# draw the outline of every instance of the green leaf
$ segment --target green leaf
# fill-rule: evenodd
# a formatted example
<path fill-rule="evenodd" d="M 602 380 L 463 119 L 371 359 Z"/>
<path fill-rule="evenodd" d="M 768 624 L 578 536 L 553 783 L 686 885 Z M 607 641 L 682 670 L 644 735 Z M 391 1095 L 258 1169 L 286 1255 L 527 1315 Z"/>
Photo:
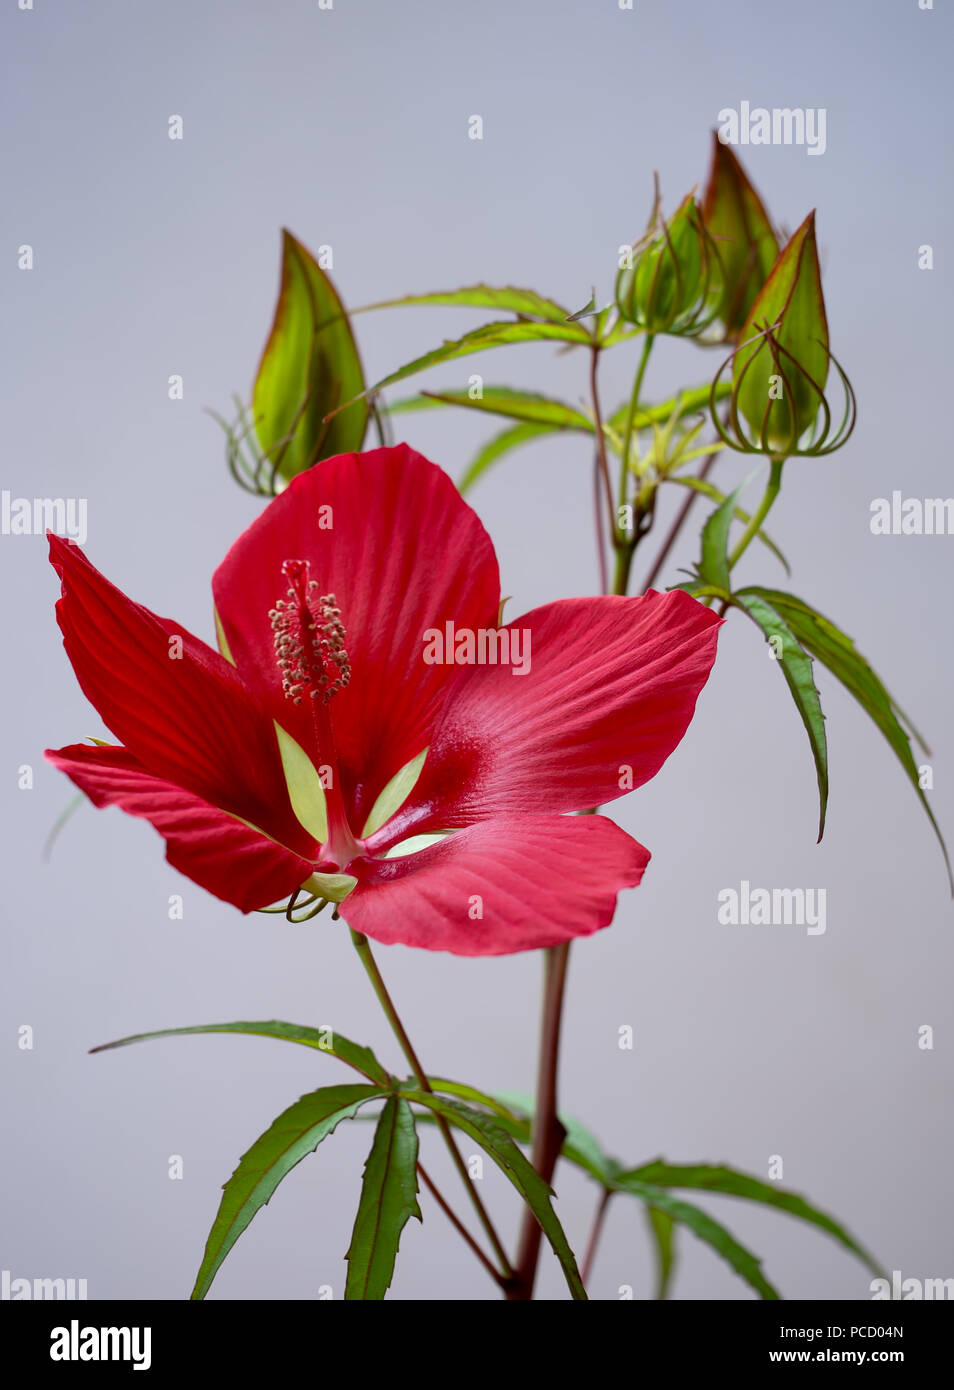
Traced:
<path fill-rule="evenodd" d="M 497 287 L 481 284 L 448 291 L 440 291 L 383 301 L 363 307 L 361 312 L 390 307 L 415 306 L 453 306 L 495 309 L 552 322 L 563 323 L 569 318 L 569 311 L 552 300 L 540 295 L 535 291 L 511 286 Z"/>
<path fill-rule="evenodd" d="M 667 475 L 666 481 L 677 483 L 705 496 L 721 504 L 726 501 L 726 495 L 712 484 L 699 476 L 673 473 Z M 764 544 L 781 563 L 787 574 L 791 573 L 789 563 L 780 549 L 764 530 L 760 528 L 756 533 L 757 538 Z M 733 518 L 745 525 L 750 521 L 750 514 L 737 506 L 733 513 Z"/>
<path fill-rule="evenodd" d="M 527 422 L 497 434 L 480 449 L 468 467 L 459 484 L 460 493 L 466 494 L 484 473 L 505 454 L 537 438 L 566 429 L 583 430 L 595 435 L 594 423 L 581 413 L 573 420 L 563 416 L 563 423 L 557 423 L 555 411 L 548 423 L 530 423 L 529 418 L 535 409 L 528 394 L 522 393 L 528 403 L 525 411 Z M 671 399 L 639 410 L 636 417 L 637 430 L 668 421 L 678 405 L 681 414 L 686 415 L 708 407 L 711 387 L 705 386 L 683 393 L 682 400 Z M 457 399 L 459 393 L 423 394 L 395 403 L 390 410 L 405 411 L 452 403 L 480 408 L 489 408 L 476 401 Z M 628 405 L 624 404 L 607 422 L 607 430 L 617 434 L 625 427 Z M 720 401 L 731 393 L 730 383 L 722 382 L 717 390 L 716 399 Z M 483 388 L 485 401 L 491 398 L 491 393 L 503 393 L 504 387 Z M 573 410 L 561 402 L 547 401 L 561 410 Z M 542 417 L 547 406 L 543 406 L 538 413 Z M 542 402 L 548 398 L 537 397 Z"/>
<path fill-rule="evenodd" d="M 519 424 L 496 435 L 477 452 L 457 486 L 462 495 L 466 494 L 486 471 L 505 454 L 537 438 L 554 432 L 553 427 L 533 424 Z"/>
<path fill-rule="evenodd" d="M 674 1238 L 675 1222 L 671 1215 L 651 1206 L 646 1206 L 645 1211 L 656 1254 L 657 1282 L 655 1298 L 659 1300 L 666 1300 L 669 1293 L 676 1262 L 675 1257 Z"/>
<path fill-rule="evenodd" d="M 198 1301 L 204 1298 L 221 1264 L 260 1208 L 267 1203 L 284 1177 L 328 1136 L 342 1120 L 352 1118 L 361 1106 L 385 1096 L 387 1092 L 375 1086 L 344 1085 L 322 1089 L 304 1096 L 279 1116 L 242 1157 L 237 1168 L 224 1186 L 222 1200 L 211 1230 L 191 1298 Z"/>
<path fill-rule="evenodd" d="M 461 492 L 466 492 L 489 467 L 507 452 L 544 434 L 570 430 L 594 435 L 594 423 L 586 414 L 564 402 L 539 394 L 496 385 L 483 387 L 482 398 L 472 399 L 468 391 L 452 390 L 419 393 L 391 403 L 387 408 L 389 415 L 408 413 L 453 405 L 478 410 L 521 421 L 523 427 L 506 430 L 495 436 L 480 450 L 466 471 L 459 486 Z M 682 416 L 708 410 L 711 386 L 707 385 L 682 393 L 681 399 L 675 398 L 639 409 L 636 416 L 636 429 L 667 422 L 678 408 Z M 624 403 L 605 423 L 611 439 L 625 427 L 629 403 Z M 731 394 L 731 383 L 722 380 L 716 387 L 716 400 L 721 401 Z"/>
<path fill-rule="evenodd" d="M 828 333 L 812 213 L 803 222 L 782 252 L 752 307 L 740 334 L 740 345 L 733 362 L 734 403 L 751 427 L 756 440 L 764 439 L 769 449 L 781 455 L 789 452 L 817 417 L 829 370 Z M 770 394 L 773 378 L 781 377 L 782 396 Z M 771 337 L 756 337 L 771 328 Z"/>
<path fill-rule="evenodd" d="M 556 429 L 573 429 L 588 433 L 595 433 L 593 423 L 588 416 L 568 404 L 541 394 L 522 391 L 500 386 L 484 386 L 480 397 L 472 398 L 467 390 L 431 392 L 422 392 L 424 397 L 447 404 L 483 411 L 517 420 L 550 426 Z"/>
<path fill-rule="evenodd" d="M 701 537 L 701 557 L 698 569 L 699 578 L 705 585 L 712 586 L 727 594 L 731 586 L 728 552 L 728 539 L 736 507 L 736 500 L 747 484 L 747 479 L 729 494 L 705 522 Z"/>
<path fill-rule="evenodd" d="M 289 479 L 321 459 L 340 453 L 358 451 L 363 443 L 368 417 L 364 377 L 348 318 L 329 278 L 308 251 L 287 230 L 283 232 L 281 285 L 272 329 L 261 360 L 253 391 L 252 406 L 259 443 L 280 476 Z M 356 397 L 358 403 L 328 422 L 325 417 Z"/>
<path fill-rule="evenodd" d="M 618 1190 L 627 1192 L 686 1227 L 724 1259 L 764 1299 L 780 1299 L 779 1293 L 764 1277 L 759 1259 L 738 1243 L 728 1230 L 699 1208 L 673 1196 L 663 1188 L 634 1178 L 629 1175 L 619 1175 L 614 1184 Z"/>
<path fill-rule="evenodd" d="M 318 1029 L 276 1020 L 256 1022 L 241 1022 L 174 1028 L 133 1035 L 90 1049 L 90 1053 L 99 1053 L 146 1040 L 168 1037 L 207 1034 L 233 1034 L 261 1036 L 292 1042 L 316 1049 L 338 1059 L 360 1072 L 373 1082 L 386 1087 L 390 1085 L 392 1079 L 370 1049 L 356 1044 L 330 1028 Z"/>
<path fill-rule="evenodd" d="M 378 407 L 387 415 L 404 414 L 444 407 L 445 402 L 441 399 L 422 393 L 417 393 L 385 404 L 383 397 Z"/>
<path fill-rule="evenodd" d="M 680 392 L 676 397 L 639 408 L 636 415 L 636 428 L 643 429 L 654 423 L 666 423 L 678 407 L 681 416 L 686 417 L 696 413 L 708 411 L 713 387 L 708 384 Z M 625 402 L 612 413 L 607 423 L 614 432 L 619 433 L 624 430 L 628 416 L 629 403 Z M 731 395 L 731 383 L 719 380 L 715 389 L 715 403 L 723 401 Z"/>
<path fill-rule="evenodd" d="M 459 339 L 447 340 L 439 347 L 407 363 L 379 381 L 364 394 L 375 392 L 427 369 L 462 357 L 501 346 L 539 341 L 575 344 L 587 344 L 592 341 L 585 330 L 573 324 L 540 323 L 520 320 L 493 322 L 463 335 Z"/>
<path fill-rule="evenodd" d="M 883 1272 L 873 1257 L 858 1244 L 834 1218 L 812 1206 L 802 1196 L 723 1165 L 672 1165 L 661 1158 L 621 1174 L 617 1177 L 620 1183 L 635 1180 L 666 1188 L 699 1189 L 709 1192 L 732 1196 L 773 1207 L 824 1230 L 864 1263 L 874 1273 L 880 1276 Z"/>
<path fill-rule="evenodd" d="M 820 807 L 818 841 L 823 837 L 828 797 L 827 740 L 819 696 L 814 679 L 812 659 L 802 647 L 785 619 L 767 599 L 750 590 L 741 590 L 732 596 L 732 602 L 748 615 L 771 643 L 779 665 L 790 690 L 808 735 L 816 770 Z"/>
<path fill-rule="evenodd" d="M 445 1094 L 485 1107 L 501 1118 L 509 1121 L 514 1119 L 513 1114 L 500 1099 L 469 1085 L 438 1077 L 428 1077 L 429 1082 L 433 1090 Z"/>
<path fill-rule="evenodd" d="M 609 1185 L 622 1166 L 618 1161 L 605 1153 L 597 1137 L 581 1122 L 572 1116 L 560 1113 L 559 1118 L 565 1130 L 565 1138 L 561 1155 L 581 1167 L 602 1184 Z M 529 1142 L 534 1105 L 534 1097 L 518 1092 L 498 1092 L 496 1098 L 524 1121 L 525 1142 Z"/>
<path fill-rule="evenodd" d="M 602 309 L 597 308 L 597 301 L 595 288 L 585 305 L 580 309 L 571 313 L 567 317 L 567 321 L 576 322 L 589 317 L 595 318 L 599 320 L 603 318 L 605 314 L 613 308 L 612 304 L 607 305 Z M 598 324 L 596 328 L 598 334 L 602 325 Z"/>
<path fill-rule="evenodd" d="M 739 591 L 739 596 L 751 595 L 773 607 L 783 618 L 804 648 L 825 665 L 839 680 L 870 716 L 896 754 L 916 792 L 941 846 L 953 893 L 954 889 L 950 859 L 943 836 L 923 790 L 919 784 L 919 774 L 908 735 L 901 723 L 911 726 L 879 678 L 856 648 L 852 639 L 805 602 L 788 593 L 755 587 Z"/>
<path fill-rule="evenodd" d="M 346 1300 L 381 1300 L 390 1286 L 400 1238 L 407 1221 L 412 1217 L 422 1220 L 417 1198 L 418 1187 L 416 1170 L 418 1146 L 413 1113 L 405 1100 L 391 1095 L 380 1113 L 370 1153 L 365 1165 L 360 1202 L 347 1255 L 348 1271 L 344 1296 Z"/>
<path fill-rule="evenodd" d="M 535 1170 L 497 1118 L 432 1093 L 408 1089 L 403 1092 L 407 1100 L 425 1106 L 468 1135 L 491 1157 L 531 1209 L 561 1265 L 573 1299 L 579 1301 L 587 1299 L 574 1256 L 551 1201 L 552 1191 Z"/>

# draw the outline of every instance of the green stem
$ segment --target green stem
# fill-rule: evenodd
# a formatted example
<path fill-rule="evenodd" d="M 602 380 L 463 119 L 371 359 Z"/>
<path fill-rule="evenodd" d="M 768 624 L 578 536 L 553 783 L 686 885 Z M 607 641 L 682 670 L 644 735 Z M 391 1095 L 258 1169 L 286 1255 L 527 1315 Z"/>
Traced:
<path fill-rule="evenodd" d="M 629 463 L 636 417 L 645 374 L 654 342 L 653 334 L 646 334 L 644 340 L 631 395 L 623 439 L 618 487 L 618 504 L 617 517 L 624 514 L 623 510 L 627 505 L 629 493 Z M 632 535 L 622 531 L 618 525 L 614 529 L 615 568 L 612 593 L 625 595 L 628 590 L 631 569 L 636 547 L 644 531 L 634 514 Z"/>
<path fill-rule="evenodd" d="M 597 451 L 596 461 L 598 473 L 597 490 L 598 495 L 601 485 L 604 491 L 610 531 L 615 546 L 617 542 L 618 529 L 613 507 L 613 496 L 607 455 L 604 423 L 602 416 L 598 386 L 598 365 L 600 348 L 595 342 L 591 350 L 590 371 L 590 389 L 593 409 Z M 601 533 L 598 539 L 601 565 L 601 577 L 605 568 L 605 556 L 603 550 Z M 599 509 L 599 496 L 595 502 Z"/>
<path fill-rule="evenodd" d="M 660 573 L 687 519 L 697 496 L 695 490 L 689 490 L 675 518 L 655 560 L 643 584 L 644 589 L 652 588 Z M 697 474 L 700 481 L 705 480 L 718 457 L 719 449 L 715 448 L 705 458 Z"/>
<path fill-rule="evenodd" d="M 631 395 L 623 441 L 622 462 L 620 481 L 620 501 L 624 506 L 626 501 L 628 478 L 628 468 L 637 411 L 645 373 L 654 342 L 654 334 L 645 334 L 640 359 Z"/>
<path fill-rule="evenodd" d="M 628 590 L 630 575 L 635 552 L 635 536 L 634 540 L 616 548 L 616 554 L 613 586 L 611 592 L 616 595 L 625 595 Z"/>
<path fill-rule="evenodd" d="M 382 978 L 366 936 L 350 928 L 352 941 L 393 1032 L 422 1090 L 433 1093 L 428 1077 L 410 1040 Z M 473 1182 L 444 1117 L 435 1112 L 436 1119 L 450 1154 L 467 1190 L 479 1219 L 501 1266 L 503 1283 L 509 1282 L 514 1276 L 513 1268 Z"/>
<path fill-rule="evenodd" d="M 730 570 L 734 567 L 760 528 L 771 508 L 780 490 L 782 467 L 785 459 L 772 457 L 770 474 L 766 489 L 758 508 L 752 515 L 739 540 L 729 557 L 728 564 Z"/>

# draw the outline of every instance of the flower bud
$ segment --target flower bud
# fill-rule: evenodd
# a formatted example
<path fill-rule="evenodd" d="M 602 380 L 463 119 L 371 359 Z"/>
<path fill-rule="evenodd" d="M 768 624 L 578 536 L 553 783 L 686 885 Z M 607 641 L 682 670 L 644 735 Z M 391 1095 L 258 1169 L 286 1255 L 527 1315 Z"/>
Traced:
<path fill-rule="evenodd" d="M 744 323 L 778 256 L 779 246 L 764 206 L 732 149 L 713 132 L 713 153 L 708 182 L 702 204 L 703 222 L 717 244 L 723 275 L 723 294 L 718 313 L 727 340 L 737 340 Z"/>
<path fill-rule="evenodd" d="M 713 320 L 722 297 L 722 278 L 719 257 L 712 238 L 706 229 L 694 194 L 690 192 L 668 222 L 661 220 L 658 194 L 649 226 L 642 239 L 634 244 L 617 277 L 616 302 L 622 318 L 652 334 L 692 335 L 699 332 Z"/>
<path fill-rule="evenodd" d="M 831 452 L 846 440 L 854 425 L 855 403 L 851 384 L 829 350 L 828 332 L 815 237 L 814 216 L 811 212 L 786 245 L 752 306 L 739 333 L 740 344 L 716 375 L 712 396 L 714 402 L 718 382 L 731 363 L 732 389 L 727 425 L 722 426 L 713 407 L 713 420 L 726 443 L 745 452 L 763 452 L 779 459 L 797 454 L 821 454 Z M 845 411 L 838 429 L 832 428 L 832 414 L 825 391 L 832 362 L 840 376 L 845 395 Z"/>

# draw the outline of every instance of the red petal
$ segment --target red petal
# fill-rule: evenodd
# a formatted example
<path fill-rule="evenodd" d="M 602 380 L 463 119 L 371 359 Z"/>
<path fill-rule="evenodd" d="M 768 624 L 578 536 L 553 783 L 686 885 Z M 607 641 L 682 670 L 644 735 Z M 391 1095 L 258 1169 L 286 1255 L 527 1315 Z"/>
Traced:
<path fill-rule="evenodd" d="M 248 682 L 271 692 L 273 716 L 307 749 L 315 739 L 307 700 L 297 707 L 283 698 L 268 613 L 287 587 L 280 570 L 284 559 L 307 559 L 320 593 L 334 593 L 341 611 L 352 682 L 329 703 L 343 785 L 358 831 L 376 796 L 391 777 L 427 745 L 454 668 L 424 663 L 424 631 L 451 620 L 470 629 L 497 625 L 499 575 L 493 547 L 480 521 L 443 471 L 405 445 L 330 458 L 298 476 L 233 545 L 212 581 L 216 603 L 233 658 Z M 331 516 L 332 529 L 320 529 L 320 518 Z"/>
<path fill-rule="evenodd" d="M 714 661 L 719 620 L 712 611 L 683 592 L 649 593 L 639 598 L 603 597 L 564 600 L 538 608 L 509 626 L 531 632 L 530 672 L 519 676 L 512 665 L 467 666 L 449 695 L 421 778 L 405 813 L 370 842 L 374 852 L 394 841 L 395 834 L 459 826 L 502 813 L 580 810 L 610 802 L 653 777 L 684 735 Z"/>
<path fill-rule="evenodd" d="M 360 861 L 349 870 L 359 877 L 359 886 L 340 904 L 339 913 L 353 928 L 385 944 L 399 943 L 463 955 L 495 955 L 555 945 L 596 931 L 611 922 L 619 889 L 638 885 L 650 856 L 647 850 L 605 817 L 506 816 L 467 828 L 418 853 L 390 860 Z"/>
<path fill-rule="evenodd" d="M 125 748 L 72 745 L 59 750 L 46 750 L 46 758 L 74 781 L 99 808 L 116 804 L 129 814 L 149 820 L 167 841 L 166 859 L 173 867 L 210 892 L 246 912 L 278 902 L 296 890 L 312 872 L 313 865 L 196 796 L 148 773 Z"/>
<path fill-rule="evenodd" d="M 56 612 L 67 652 L 81 687 L 108 727 L 149 773 L 179 786 L 212 805 L 253 822 L 293 849 L 310 855 L 314 843 L 293 817 L 271 718 L 255 700 L 231 665 L 180 625 L 161 618 L 129 599 L 96 569 L 77 546 L 50 535 L 51 560 L 64 583 Z M 170 637 L 181 637 L 181 657 L 174 657 Z"/>

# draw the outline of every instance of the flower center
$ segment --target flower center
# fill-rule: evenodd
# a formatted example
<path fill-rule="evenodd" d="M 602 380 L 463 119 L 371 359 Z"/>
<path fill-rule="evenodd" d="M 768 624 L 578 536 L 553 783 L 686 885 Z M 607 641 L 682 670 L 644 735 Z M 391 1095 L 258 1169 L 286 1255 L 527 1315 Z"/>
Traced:
<path fill-rule="evenodd" d="M 268 614 L 274 634 L 275 655 L 286 698 L 299 705 L 307 695 L 311 707 L 318 761 L 328 772 L 323 780 L 329 837 L 321 847 L 317 868 L 322 871 L 342 870 L 365 850 L 349 826 L 340 781 L 329 707 L 330 699 L 350 682 L 351 670 L 345 645 L 345 630 L 334 594 L 317 595 L 318 582 L 310 578 L 309 561 L 289 559 L 282 563 L 282 573 L 288 584 L 284 598 L 278 599 Z"/>
<path fill-rule="evenodd" d="M 350 682 L 351 670 L 344 644 L 345 632 L 334 594 L 317 596 L 318 583 L 310 577 L 310 562 L 303 560 L 285 560 L 282 566 L 282 574 L 289 582 L 285 598 L 278 600 L 268 616 L 274 633 L 275 652 L 286 696 L 299 705 L 305 693 L 326 705 L 333 695 Z"/>

